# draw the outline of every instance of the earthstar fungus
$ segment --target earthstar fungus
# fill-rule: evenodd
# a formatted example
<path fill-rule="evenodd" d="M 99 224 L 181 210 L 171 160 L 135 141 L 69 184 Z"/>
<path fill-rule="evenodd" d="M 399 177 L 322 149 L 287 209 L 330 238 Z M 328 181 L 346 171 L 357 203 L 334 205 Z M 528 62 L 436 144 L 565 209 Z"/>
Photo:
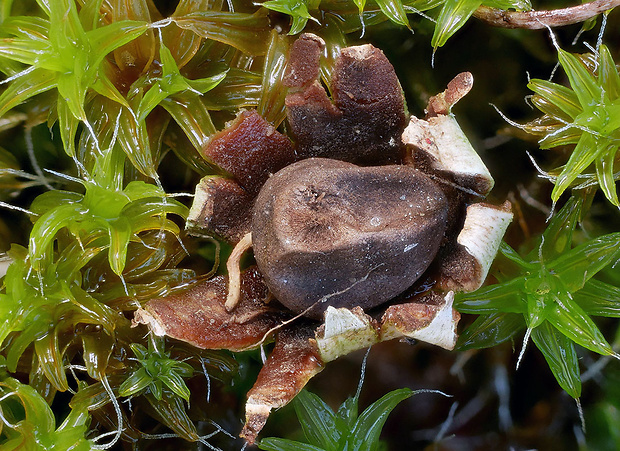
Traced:
<path fill-rule="evenodd" d="M 512 216 L 509 202 L 499 207 L 480 202 L 494 186 L 492 177 L 450 113 L 451 107 L 470 90 L 473 81 L 470 73 L 459 74 L 442 93 L 430 99 L 426 118 L 406 117 L 404 97 L 393 68 L 381 51 L 370 45 L 343 48 L 333 67 L 329 96 L 319 79 L 319 61 L 325 44 L 319 37 L 305 33 L 291 46 L 286 81 L 289 91 L 286 98 L 287 118 L 292 142 L 254 111 L 243 111 L 227 128 L 212 138 L 204 150 L 205 158 L 220 169 L 220 175 L 206 176 L 198 186 L 186 228 L 192 233 L 215 236 L 238 246 L 228 265 L 230 277 L 218 276 L 198 283 L 184 292 L 150 301 L 135 314 L 134 323 L 147 324 L 155 334 L 183 340 L 201 348 L 239 351 L 254 348 L 275 337 L 275 346 L 247 397 L 246 423 L 241 435 L 252 444 L 272 411 L 288 403 L 326 363 L 348 353 L 393 338 L 406 337 L 453 349 L 459 315 L 452 307 L 454 291 L 473 291 L 482 285 Z M 240 271 L 237 257 L 252 244 L 257 265 Z"/>

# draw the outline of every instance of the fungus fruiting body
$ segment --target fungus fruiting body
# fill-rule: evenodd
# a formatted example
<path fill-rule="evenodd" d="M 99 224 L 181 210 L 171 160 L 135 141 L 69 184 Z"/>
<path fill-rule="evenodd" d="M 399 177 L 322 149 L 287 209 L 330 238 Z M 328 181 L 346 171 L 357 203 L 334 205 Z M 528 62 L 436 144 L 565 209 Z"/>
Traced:
<path fill-rule="evenodd" d="M 495 206 L 480 202 L 494 185 L 492 177 L 450 113 L 450 107 L 470 90 L 473 78 L 467 73 L 458 75 L 444 92 L 430 99 L 425 118 L 407 117 L 403 95 L 393 68 L 381 51 L 369 45 L 342 49 L 331 70 L 331 99 L 319 79 L 319 60 L 325 45 L 320 37 L 304 34 L 292 44 L 285 80 L 289 90 L 286 99 L 289 139 L 254 111 L 244 111 L 205 146 L 204 157 L 221 167 L 226 175 L 206 176 L 198 186 L 187 224 L 187 231 L 217 237 L 237 246 L 228 264 L 230 277 L 218 276 L 196 284 L 185 292 L 152 300 L 136 312 L 134 322 L 148 324 L 153 333 L 183 340 L 201 348 L 239 350 L 255 348 L 275 337 L 276 344 L 248 395 L 245 426 L 241 434 L 252 444 L 273 410 L 287 404 L 326 363 L 352 351 L 398 337 L 409 337 L 450 349 L 454 348 L 459 314 L 451 308 L 455 291 L 473 291 L 482 285 L 511 217 L 510 204 Z M 252 245 L 257 265 L 240 271 L 238 265 L 240 254 Z"/>

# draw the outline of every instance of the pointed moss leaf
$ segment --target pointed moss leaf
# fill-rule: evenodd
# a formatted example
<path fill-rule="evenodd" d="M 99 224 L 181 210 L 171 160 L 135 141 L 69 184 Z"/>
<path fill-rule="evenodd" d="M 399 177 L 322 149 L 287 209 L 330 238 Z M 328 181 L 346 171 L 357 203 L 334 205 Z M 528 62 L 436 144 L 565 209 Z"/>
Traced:
<path fill-rule="evenodd" d="M 130 202 L 122 210 L 120 215 L 129 218 L 148 217 L 148 216 L 168 214 L 176 214 L 186 219 L 188 212 L 188 208 L 176 200 L 165 197 L 159 198 L 154 197 L 152 198 L 145 198 Z"/>
<path fill-rule="evenodd" d="M 159 379 L 173 392 L 188 402 L 190 398 L 191 393 L 184 380 L 176 371 L 170 371 L 165 374 L 160 375 Z"/>
<path fill-rule="evenodd" d="M 143 174 L 154 179 L 158 178 L 151 150 L 146 126 L 144 122 L 137 122 L 137 118 L 131 113 L 127 109 L 123 108 L 121 115 L 119 119 L 120 125 L 118 140 L 123 150 L 133 165 Z"/>
<path fill-rule="evenodd" d="M 125 266 L 128 244 L 132 235 L 132 226 L 129 219 L 126 217 L 122 216 L 110 222 L 109 229 L 110 246 L 108 256 L 111 269 L 120 277 Z"/>
<path fill-rule="evenodd" d="M 50 25 L 49 21 L 40 17 L 30 16 L 14 16 L 8 18 L 2 22 L 2 30 L 3 34 L 7 34 L 19 38 L 26 38 L 27 42 L 38 41 L 37 45 L 47 46 L 48 42 L 47 36 Z"/>
<path fill-rule="evenodd" d="M 528 88 L 560 109 L 567 117 L 567 119 L 573 119 L 583 110 L 579 104 L 579 99 L 573 90 L 566 87 L 546 80 L 537 79 L 533 79 L 527 84 Z"/>
<path fill-rule="evenodd" d="M 341 431 L 348 431 L 352 430 L 358 417 L 359 412 L 358 408 L 359 402 L 359 396 L 360 392 L 358 387 L 358 390 L 354 396 L 346 399 L 339 407 L 335 417 L 337 428 Z"/>
<path fill-rule="evenodd" d="M 319 1 L 314 0 L 269 0 L 262 3 L 260 5 L 271 10 L 283 13 L 291 16 L 293 20 L 289 33 L 289 35 L 294 35 L 302 32 L 308 20 L 312 20 L 319 23 L 317 19 L 312 16 L 309 12 L 310 9 L 317 9 Z"/>
<path fill-rule="evenodd" d="M 45 253 L 49 251 L 51 244 L 55 237 L 57 232 L 69 222 L 86 213 L 84 207 L 79 204 L 69 204 L 61 205 L 38 218 L 33 227 L 31 232 L 29 244 L 29 251 L 32 261 L 32 265 L 35 270 L 39 270 L 39 263 Z"/>
<path fill-rule="evenodd" d="M 74 0 L 55 0 L 50 2 L 50 40 L 55 48 L 61 51 L 69 49 L 75 46 L 75 42 L 84 42 L 85 33 L 78 16 L 76 5 Z"/>
<path fill-rule="evenodd" d="M 28 209 L 38 215 L 41 215 L 63 204 L 76 203 L 80 202 L 84 196 L 80 194 L 73 192 L 61 190 L 54 190 L 45 192 L 36 197 Z"/>
<path fill-rule="evenodd" d="M 355 5 L 358 7 L 359 12 L 360 16 L 363 14 L 366 3 L 366 0 L 353 0 Z"/>
<path fill-rule="evenodd" d="M 118 392 L 119 396 L 124 397 L 128 397 L 133 396 L 140 393 L 149 386 L 152 381 L 152 379 L 147 373 L 145 369 L 142 367 L 131 373 L 129 377 L 119 386 Z"/>
<path fill-rule="evenodd" d="M 140 102 L 137 113 L 138 117 L 138 122 L 142 123 L 154 108 L 163 100 L 168 97 L 170 93 L 164 89 L 160 83 L 156 82 L 145 94 Z"/>
<path fill-rule="evenodd" d="M 530 0 L 484 0 L 483 5 L 503 10 L 513 9 L 517 11 L 528 11 L 532 9 L 532 6 Z"/>
<path fill-rule="evenodd" d="M 117 88 L 112 82 L 109 78 L 102 73 L 99 73 L 98 77 L 93 84 L 89 87 L 99 94 L 121 105 L 126 108 L 130 108 L 129 104 L 123 95 L 119 92 Z"/>
<path fill-rule="evenodd" d="M 35 69 L 25 76 L 18 78 L 8 85 L 0 96 L 0 117 L 4 116 L 6 112 L 34 96 L 43 93 L 55 87 L 57 74 L 41 69 Z"/>
<path fill-rule="evenodd" d="M 459 312 L 468 313 L 486 314 L 503 312 L 514 313 L 526 313 L 527 307 L 523 301 L 520 293 L 525 282 L 522 277 L 516 278 L 506 283 L 493 285 L 483 288 L 472 293 L 461 295 L 456 300 L 455 307 Z"/>
<path fill-rule="evenodd" d="M 15 393 L 23 405 L 25 421 L 19 427 L 26 427 L 37 428 L 38 432 L 43 433 L 48 433 L 54 430 L 55 420 L 52 410 L 42 397 L 36 391 L 33 387 L 21 383 L 15 379 L 11 378 L 7 378 L 0 383 L 2 389 L 3 395 L 10 392 Z"/>
<path fill-rule="evenodd" d="M 113 338 L 105 333 L 98 333 L 94 334 L 82 334 L 83 358 L 87 371 L 88 375 L 96 380 L 100 380 L 104 378 L 109 359 L 115 344 Z"/>
<path fill-rule="evenodd" d="M 509 260 L 514 263 L 519 267 L 527 268 L 531 269 L 535 269 L 536 266 L 532 264 L 527 262 L 513 249 L 506 243 L 502 242 L 500 246 L 499 252 L 505 257 Z"/>
<path fill-rule="evenodd" d="M 620 257 L 620 232 L 617 232 L 596 238 L 580 245 L 563 255 L 553 262 L 552 268 L 567 290 L 572 293 L 582 288 L 587 281 L 598 272 Z"/>
<path fill-rule="evenodd" d="M 616 184 L 614 169 L 615 162 L 618 149 L 618 145 L 610 145 L 599 158 L 595 160 L 596 168 L 596 174 L 601 188 L 606 197 L 611 203 L 617 207 L 620 206 Z"/>
<path fill-rule="evenodd" d="M 148 355 L 148 351 L 147 348 L 142 345 L 138 343 L 132 343 L 131 342 L 130 347 L 132 351 L 138 360 L 143 360 L 147 359 Z"/>
<path fill-rule="evenodd" d="M 286 37 L 279 35 L 274 29 L 270 37 L 269 48 L 264 63 L 262 79 L 260 97 L 256 110 L 266 120 L 272 123 L 276 127 L 284 120 L 286 113 L 284 104 L 287 91 L 284 87 L 283 82 L 289 49 L 289 43 Z"/>
<path fill-rule="evenodd" d="M 35 339 L 50 328 L 51 322 L 49 315 L 44 314 L 42 315 L 37 315 L 33 322 L 24 325 L 23 329 L 19 335 L 12 341 L 7 353 L 7 367 L 10 372 L 15 372 L 20 359 L 25 351 Z M 14 327 L 14 330 L 20 330 L 21 328 Z"/>
<path fill-rule="evenodd" d="M 599 83 L 603 88 L 607 96 L 611 99 L 618 99 L 620 96 L 620 74 L 608 48 L 606 45 L 600 45 L 598 52 L 599 52 L 599 58 L 598 79 Z"/>
<path fill-rule="evenodd" d="M 170 428 L 181 437 L 188 441 L 195 442 L 200 438 L 197 432 L 194 424 L 188 415 L 184 404 L 182 398 L 168 391 L 164 390 L 159 401 L 153 394 L 146 393 L 145 397 L 153 409 L 157 419 Z"/>
<path fill-rule="evenodd" d="M 312 445 L 301 442 L 278 438 L 266 438 L 261 440 L 258 444 L 259 449 L 263 450 L 272 451 L 325 451 L 325 449 Z"/>
<path fill-rule="evenodd" d="M 576 398 L 580 397 L 581 393 L 581 382 L 577 355 L 572 341 L 548 323 L 544 323 L 533 330 L 531 336 L 535 344 L 543 354 L 551 370 L 559 384 L 571 397 Z"/>
<path fill-rule="evenodd" d="M 377 449 L 380 433 L 387 418 L 392 411 L 399 403 L 415 394 L 411 389 L 404 388 L 396 390 L 390 392 L 369 406 L 365 411 L 361 413 L 349 438 L 347 449 L 353 449 L 361 451 L 368 451 Z"/>
<path fill-rule="evenodd" d="M 525 323 L 522 315 L 511 313 L 495 313 L 493 314 L 479 316 L 459 337 L 456 348 L 461 351 L 471 349 L 481 349 L 495 346 L 508 340 L 525 328 Z"/>
<path fill-rule="evenodd" d="M 596 137 L 589 133 L 583 133 L 580 138 L 567 163 L 558 177 L 552 192 L 552 200 L 557 201 L 566 189 L 570 186 L 577 176 L 583 172 L 599 155 L 602 149 L 600 149 Z"/>
<path fill-rule="evenodd" d="M 207 142 L 209 137 L 217 131 L 212 121 L 208 110 L 198 96 L 187 96 L 182 99 L 177 97 L 163 100 L 160 105 L 171 115 L 175 122 L 179 125 L 194 147 L 197 151 L 195 156 L 183 158 L 189 165 L 200 171 L 207 171 L 209 167 L 204 162 L 204 160 L 197 152 L 201 150 Z"/>
<path fill-rule="evenodd" d="M 39 363 L 43 372 L 47 378 L 56 389 L 60 391 L 65 391 L 69 388 L 68 383 L 64 369 L 63 352 L 61 352 L 58 341 L 58 333 L 55 329 L 35 341 L 35 349 Z"/>
<path fill-rule="evenodd" d="M 112 336 L 117 328 L 119 320 L 118 314 L 110 307 L 100 302 L 80 288 L 74 287 L 70 290 L 71 296 L 75 302 L 75 307 L 81 311 L 83 316 L 82 322 L 86 324 L 95 324 L 101 326 L 107 335 Z M 104 339 L 100 339 L 98 345 L 103 347 L 103 343 L 110 337 Z M 105 349 L 112 350 L 111 345 Z M 90 366 L 87 363 L 87 368 Z M 103 356 L 98 359 L 101 360 Z"/>
<path fill-rule="evenodd" d="M 141 181 L 130 181 L 127 185 L 123 190 L 123 195 L 127 197 L 130 202 L 137 201 L 149 197 L 157 197 L 164 198 L 166 195 L 163 189 L 158 186 Z"/>
<path fill-rule="evenodd" d="M 57 108 L 58 120 L 61 138 L 66 154 L 72 157 L 75 156 L 75 138 L 80 120 L 72 113 L 68 104 L 63 98 L 59 97 L 57 101 Z"/>
<path fill-rule="evenodd" d="M 588 315 L 620 318 L 620 288 L 591 278 L 582 289 L 573 294 L 573 299 L 584 311 Z"/>
<path fill-rule="evenodd" d="M 0 39 L 0 56 L 10 60 L 17 61 L 30 66 L 37 65 L 47 69 L 45 63 L 50 57 L 46 58 L 50 52 L 49 46 L 46 42 L 37 40 L 13 38 Z M 58 61 L 49 61 L 50 67 L 53 69 L 60 67 Z"/>
<path fill-rule="evenodd" d="M 602 91 L 595 78 L 586 68 L 580 60 L 576 56 L 558 48 L 558 58 L 560 63 L 568 77 L 572 88 L 579 100 L 580 105 L 584 108 L 597 103 L 601 100 Z"/>
<path fill-rule="evenodd" d="M 560 294 L 555 305 L 555 308 L 549 312 L 547 319 L 555 328 L 561 332 L 574 342 L 585 348 L 603 355 L 614 355 L 613 350 L 591 318 L 566 294 Z"/>
<path fill-rule="evenodd" d="M 199 92 L 203 94 L 211 90 L 221 83 L 227 75 L 228 71 L 225 71 L 218 74 L 212 76 L 200 79 L 192 80 L 187 80 L 188 85 L 195 91 Z"/>
<path fill-rule="evenodd" d="M 376 0 L 376 2 L 379 6 L 382 12 L 393 22 L 400 25 L 410 28 L 409 22 L 403 4 L 402 0 Z"/>
<path fill-rule="evenodd" d="M 542 236 L 543 240 L 538 248 L 533 250 L 529 256 L 534 260 L 538 260 L 538 253 L 544 255 L 545 260 L 552 260 L 570 250 L 572 242 L 572 235 L 582 210 L 583 198 L 575 196 L 572 196 L 566 203 L 558 213 L 553 216 Z"/>
<path fill-rule="evenodd" d="M 564 128 L 559 132 L 559 127 L 551 128 L 552 127 L 545 129 L 549 134 L 539 141 L 539 145 L 541 149 L 549 149 L 555 147 L 574 144 L 577 144 L 582 135 L 582 131 L 577 128 Z"/>
<path fill-rule="evenodd" d="M 295 410 L 305 436 L 309 443 L 326 450 L 335 449 L 340 438 L 340 433 L 335 425 L 335 417 L 334 413 L 328 405 L 316 395 L 305 390 L 302 390 L 295 399 Z"/>
<path fill-rule="evenodd" d="M 106 55 L 139 37 L 146 32 L 149 28 L 147 23 L 141 21 L 121 20 L 109 24 L 102 27 L 96 28 L 86 33 L 86 37 L 91 49 L 92 60 L 93 65 L 98 65 Z"/>
<path fill-rule="evenodd" d="M 572 118 L 563 111 L 555 104 L 547 98 L 539 95 L 533 95 L 530 99 L 531 103 L 546 116 L 551 119 L 559 121 L 563 123 L 567 123 L 572 122 L 573 118 Z M 550 125 L 543 131 L 548 132 Z"/>
<path fill-rule="evenodd" d="M 161 401 L 163 396 L 163 385 L 160 379 L 156 378 L 157 379 L 153 379 L 149 385 L 149 388 L 150 392 L 157 401 Z"/>
<path fill-rule="evenodd" d="M 265 8 L 260 10 L 253 14 L 233 12 L 224 12 L 208 11 L 196 12 L 180 16 L 173 16 L 173 20 L 180 28 L 187 29 L 206 39 L 210 39 L 230 45 L 247 54 L 258 56 L 266 54 L 270 28 Z"/>
<path fill-rule="evenodd" d="M 464 25 L 478 7 L 482 4 L 482 0 L 446 0 L 437 19 L 433 36 L 431 42 L 432 47 L 435 49 L 444 45 L 449 38 Z"/>

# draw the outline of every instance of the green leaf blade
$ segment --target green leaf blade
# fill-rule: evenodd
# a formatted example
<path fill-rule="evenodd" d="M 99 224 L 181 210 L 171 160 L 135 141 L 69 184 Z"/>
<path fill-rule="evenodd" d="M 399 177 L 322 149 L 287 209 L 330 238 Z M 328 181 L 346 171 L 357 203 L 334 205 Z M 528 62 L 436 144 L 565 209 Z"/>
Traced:
<path fill-rule="evenodd" d="M 559 332 L 547 322 L 543 322 L 540 326 L 532 330 L 532 338 L 537 347 L 543 354 L 551 370 L 559 384 L 570 396 L 576 399 L 580 397 L 581 393 L 581 382 L 577 355 L 572 341 L 564 335 Z"/>
<path fill-rule="evenodd" d="M 305 436 L 309 443 L 326 450 L 335 449 L 340 438 L 340 433 L 335 425 L 335 417 L 334 413 L 328 405 L 316 395 L 303 389 L 295 398 L 295 410 Z"/>
<path fill-rule="evenodd" d="M 449 38 L 464 25 L 466 21 L 470 18 L 476 9 L 482 4 L 482 0 L 446 0 L 438 17 L 436 22 L 435 29 L 431 42 L 432 47 L 435 49 L 444 45 Z"/>
<path fill-rule="evenodd" d="M 415 394 L 415 392 L 407 388 L 403 388 L 390 392 L 369 406 L 365 411 L 361 413 L 351 434 L 351 439 L 350 443 L 351 449 L 362 451 L 371 450 L 375 449 L 379 440 L 379 436 L 387 418 L 391 412 L 399 403 Z"/>

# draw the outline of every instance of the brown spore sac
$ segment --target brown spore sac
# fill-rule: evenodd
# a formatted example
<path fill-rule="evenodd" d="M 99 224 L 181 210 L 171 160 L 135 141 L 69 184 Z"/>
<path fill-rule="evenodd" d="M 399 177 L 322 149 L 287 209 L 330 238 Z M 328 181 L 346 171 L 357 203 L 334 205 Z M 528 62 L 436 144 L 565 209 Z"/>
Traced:
<path fill-rule="evenodd" d="M 267 178 L 278 170 L 295 161 L 295 153 L 291 143 L 287 137 L 279 132 L 255 111 L 242 111 L 233 122 L 225 129 L 214 135 L 203 150 L 203 156 L 233 176 L 240 185 L 250 194 L 256 194 Z"/>
<path fill-rule="evenodd" d="M 350 163 L 327 159 L 308 159 L 286 167 L 268 180 L 255 201 L 252 220 L 252 233 L 255 258 L 269 288 L 278 300 L 294 311 L 318 318 L 328 306 L 372 308 L 391 299 L 411 286 L 426 269 L 434 258 L 444 237 L 448 211 L 446 199 L 440 188 L 424 174 L 408 166 L 392 165 L 376 167 L 360 167 Z"/>
<path fill-rule="evenodd" d="M 360 164 L 375 165 L 400 162 L 403 155 L 401 137 L 406 125 L 405 102 L 397 76 L 391 64 L 381 51 L 371 45 L 344 48 L 336 61 L 330 86 L 333 104 L 322 86 L 316 81 L 301 92 L 293 91 L 286 98 L 287 114 L 291 133 L 295 141 L 297 151 L 301 158 L 318 157 L 327 157 Z M 316 64 L 318 74 L 319 60 Z"/>

